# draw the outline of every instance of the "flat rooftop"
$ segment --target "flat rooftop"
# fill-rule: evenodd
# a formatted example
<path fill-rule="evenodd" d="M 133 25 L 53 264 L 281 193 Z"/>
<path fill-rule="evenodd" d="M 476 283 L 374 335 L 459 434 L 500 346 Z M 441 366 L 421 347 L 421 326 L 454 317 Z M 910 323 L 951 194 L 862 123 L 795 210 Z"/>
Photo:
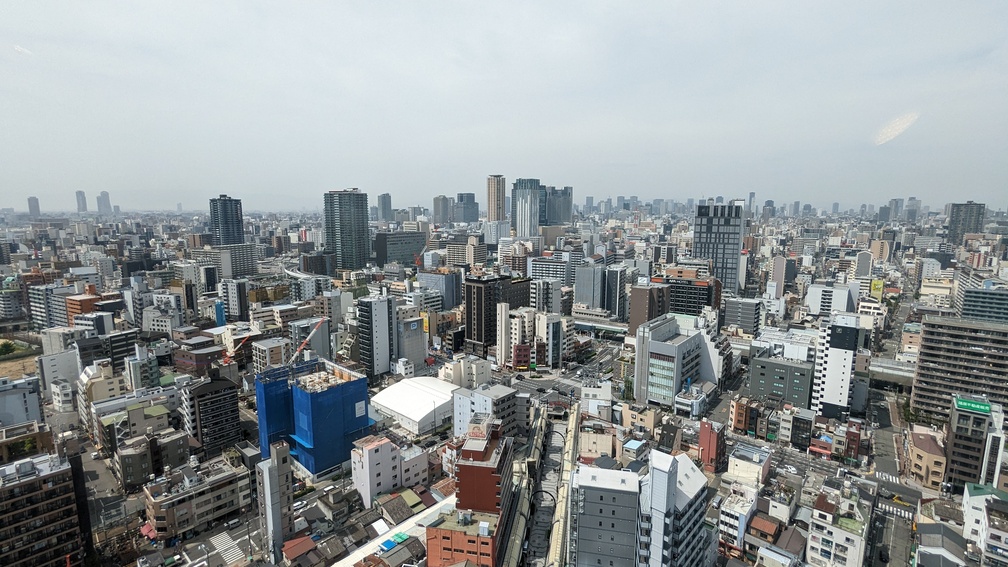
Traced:
<path fill-rule="evenodd" d="M 499 515 L 480 512 L 462 512 L 455 510 L 451 512 L 440 514 L 438 518 L 429 524 L 428 527 L 465 533 L 466 535 L 475 536 L 479 535 L 480 527 L 481 523 L 486 522 L 488 529 L 488 535 L 493 536 L 495 533 L 499 519 Z M 465 514 L 469 519 L 460 518 L 460 514 Z"/>

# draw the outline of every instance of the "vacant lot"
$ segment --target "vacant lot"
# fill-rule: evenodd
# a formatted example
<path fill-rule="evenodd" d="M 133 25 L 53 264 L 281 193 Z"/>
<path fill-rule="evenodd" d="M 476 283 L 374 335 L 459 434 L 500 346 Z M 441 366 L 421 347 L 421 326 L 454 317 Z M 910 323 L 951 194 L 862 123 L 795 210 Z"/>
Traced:
<path fill-rule="evenodd" d="M 20 359 L 0 361 L 0 377 L 20 378 L 24 374 L 34 374 L 36 370 L 35 356 L 28 356 Z"/>

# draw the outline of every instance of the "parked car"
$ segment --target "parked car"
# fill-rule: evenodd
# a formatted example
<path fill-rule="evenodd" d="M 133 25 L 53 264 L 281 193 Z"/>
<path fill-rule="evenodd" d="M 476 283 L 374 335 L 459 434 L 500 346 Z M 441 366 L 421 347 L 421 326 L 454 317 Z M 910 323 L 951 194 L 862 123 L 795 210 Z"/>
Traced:
<path fill-rule="evenodd" d="M 537 389 L 536 387 L 536 392 L 541 393 L 545 393 L 546 391 L 546 389 L 542 387 L 538 387 Z"/>

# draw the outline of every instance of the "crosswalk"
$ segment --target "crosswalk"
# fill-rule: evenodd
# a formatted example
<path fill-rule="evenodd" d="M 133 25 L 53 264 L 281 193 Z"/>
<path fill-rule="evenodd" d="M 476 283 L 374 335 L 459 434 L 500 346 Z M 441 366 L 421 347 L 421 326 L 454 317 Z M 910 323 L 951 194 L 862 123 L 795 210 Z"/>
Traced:
<path fill-rule="evenodd" d="M 913 519 L 913 512 L 909 510 L 895 507 L 891 505 L 883 503 L 879 503 L 879 507 L 883 513 L 897 517 L 907 519 Z"/>
<path fill-rule="evenodd" d="M 877 471 L 876 470 L 875 475 L 878 479 L 886 481 L 895 484 L 900 484 L 900 480 L 898 476 L 883 472 Z"/>
<path fill-rule="evenodd" d="M 240 549 L 235 541 L 228 532 L 223 532 L 210 538 L 210 541 L 227 566 L 231 565 L 245 558 L 245 553 Z"/>

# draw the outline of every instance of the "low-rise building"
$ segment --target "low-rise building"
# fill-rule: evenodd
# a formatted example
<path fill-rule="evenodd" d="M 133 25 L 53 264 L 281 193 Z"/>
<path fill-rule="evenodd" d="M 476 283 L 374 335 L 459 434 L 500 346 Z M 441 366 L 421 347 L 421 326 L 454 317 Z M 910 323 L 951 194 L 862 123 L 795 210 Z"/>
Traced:
<path fill-rule="evenodd" d="M 189 435 L 183 431 L 178 431 L 169 428 L 160 430 L 151 430 L 144 434 L 125 439 L 116 451 L 113 460 L 113 472 L 125 492 L 130 493 L 164 473 L 166 468 L 175 469 L 189 463 Z"/>
<path fill-rule="evenodd" d="M 428 479 L 428 453 L 419 447 L 402 439 L 392 440 L 388 436 L 370 435 L 354 442 L 354 447 L 351 451 L 351 472 L 354 485 L 366 507 L 371 507 L 378 495 L 389 492 L 404 486 L 409 487 L 426 483 Z"/>
<path fill-rule="evenodd" d="M 827 479 L 812 508 L 808 539 L 806 543 L 806 559 L 810 565 L 821 567 L 859 567 L 866 564 L 867 559 L 869 530 L 871 525 L 874 497 L 870 490 L 848 480 Z"/>
<path fill-rule="evenodd" d="M 165 541 L 176 538 L 187 539 L 193 536 L 195 532 L 208 530 L 216 522 L 234 515 L 251 505 L 250 471 L 239 463 L 233 463 L 223 456 L 194 466 L 184 465 L 147 484 L 143 489 L 147 522 L 151 526 L 145 531 L 158 541 Z"/>
<path fill-rule="evenodd" d="M 911 434 L 909 446 L 909 467 L 911 475 L 917 483 L 933 490 L 939 491 L 944 480 L 946 469 L 946 458 L 944 449 L 936 437 L 932 434 L 915 432 Z"/>

